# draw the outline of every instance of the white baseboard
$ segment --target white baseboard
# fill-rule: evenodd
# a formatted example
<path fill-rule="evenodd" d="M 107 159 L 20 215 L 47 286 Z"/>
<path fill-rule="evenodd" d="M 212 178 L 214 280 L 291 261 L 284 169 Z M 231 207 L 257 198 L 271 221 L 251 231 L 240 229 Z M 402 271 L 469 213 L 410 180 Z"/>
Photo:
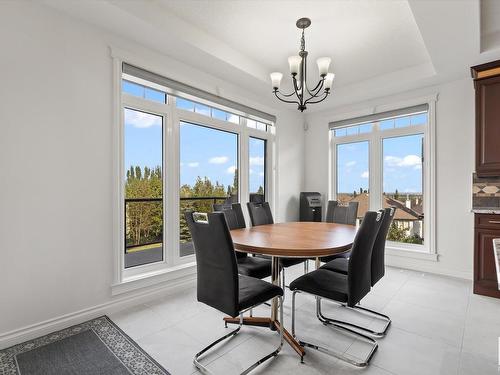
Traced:
<path fill-rule="evenodd" d="M 147 302 L 161 296 L 165 295 L 194 286 L 196 278 L 196 274 L 192 274 L 156 287 L 152 287 L 134 292 L 122 297 L 114 299 L 108 302 L 57 317 L 17 329 L 4 333 L 0 333 L 0 350 L 50 333 L 56 331 L 72 326 L 103 315 L 110 314 L 128 307 Z"/>
<path fill-rule="evenodd" d="M 409 258 L 400 256 L 396 256 L 386 255 L 386 265 L 401 268 L 423 272 L 470 280 L 472 280 L 473 276 L 472 271 L 462 271 L 454 269 L 450 269 L 442 267 L 439 261 L 434 261 L 422 260 L 413 258 Z"/>

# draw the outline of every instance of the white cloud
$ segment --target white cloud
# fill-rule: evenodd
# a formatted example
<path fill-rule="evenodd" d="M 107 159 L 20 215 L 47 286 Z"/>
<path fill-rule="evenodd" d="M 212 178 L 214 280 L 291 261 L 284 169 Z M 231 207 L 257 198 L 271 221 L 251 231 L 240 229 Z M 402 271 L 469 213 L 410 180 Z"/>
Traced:
<path fill-rule="evenodd" d="M 252 169 L 249 169 L 249 173 L 251 176 L 254 172 Z"/>
<path fill-rule="evenodd" d="M 360 177 L 363 178 L 369 178 L 369 171 L 364 171 L 361 175 Z"/>
<path fill-rule="evenodd" d="M 264 172 L 261 172 L 260 171 L 259 176 L 263 177 L 261 176 L 264 176 Z"/>
<path fill-rule="evenodd" d="M 234 174 L 236 170 L 236 166 L 230 166 L 230 167 L 226 169 L 226 172 L 229 174 Z"/>
<path fill-rule="evenodd" d="M 350 161 L 345 164 L 347 167 L 351 167 L 355 165 L 357 162 L 355 161 Z"/>
<path fill-rule="evenodd" d="M 228 162 L 229 158 L 226 156 L 217 156 L 209 159 L 209 163 L 214 164 L 223 164 Z"/>
<path fill-rule="evenodd" d="M 162 118 L 158 116 L 142 112 L 126 109 L 124 115 L 124 121 L 126 125 L 130 125 L 136 128 L 148 128 L 156 126 L 161 127 L 162 125 Z"/>
<path fill-rule="evenodd" d="M 411 154 L 412 155 L 407 155 L 402 158 L 394 156 L 387 156 L 383 159 L 387 165 L 391 167 L 415 167 L 419 165 L 421 165 L 421 159 L 419 156 Z"/>
<path fill-rule="evenodd" d="M 195 168 L 199 166 L 199 162 L 191 162 L 186 165 L 190 166 L 188 167 Z"/>
<path fill-rule="evenodd" d="M 264 164 L 264 157 L 250 157 L 249 159 L 249 163 L 250 165 L 263 166 Z"/>

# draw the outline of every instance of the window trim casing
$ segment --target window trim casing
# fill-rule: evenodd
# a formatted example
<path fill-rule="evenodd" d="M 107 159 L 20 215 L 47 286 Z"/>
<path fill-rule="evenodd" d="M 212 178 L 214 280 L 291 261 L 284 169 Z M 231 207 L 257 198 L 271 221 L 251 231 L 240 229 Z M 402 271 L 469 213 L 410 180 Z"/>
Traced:
<path fill-rule="evenodd" d="M 424 104 L 428 104 L 428 125 L 421 125 L 377 131 L 378 137 L 373 132 L 341 137 L 341 141 L 336 142 L 332 131 L 328 125 L 329 154 L 328 159 L 328 193 L 329 199 L 336 199 L 337 190 L 336 156 L 336 144 L 369 140 L 369 177 L 370 199 L 370 209 L 377 209 L 382 207 L 383 161 L 381 156 L 383 139 L 401 135 L 424 134 L 424 176 L 423 187 L 425 196 L 424 201 L 424 212 L 428 212 L 424 229 L 424 245 L 403 244 L 395 242 L 388 242 L 386 246 L 388 253 L 400 256 L 407 254 L 411 257 L 415 254 L 421 254 L 432 260 L 437 260 L 436 237 L 436 181 L 435 170 L 436 160 L 435 139 L 436 117 L 436 103 L 438 99 L 438 93 L 427 96 L 378 106 L 361 110 L 356 113 L 336 115 L 335 121 L 346 120 L 369 114 L 376 114 Z M 375 156 L 372 150 L 374 140 L 380 142 L 375 149 Z M 377 174 L 373 172 L 377 170 Z"/>
<path fill-rule="evenodd" d="M 266 195 L 273 211 L 276 212 L 278 203 L 275 198 L 276 193 L 278 156 L 276 150 L 279 134 L 275 127 L 274 132 L 251 129 L 246 126 L 246 119 L 240 113 L 240 123 L 236 124 L 176 108 L 174 96 L 167 91 L 167 104 L 156 102 L 122 93 L 121 83 L 122 79 L 122 65 L 124 61 L 148 68 L 149 62 L 137 63 L 142 59 L 122 50 L 110 47 L 113 75 L 112 148 L 113 152 L 112 161 L 112 217 L 113 274 L 111 288 L 112 295 L 128 292 L 146 286 L 151 286 L 159 283 L 176 280 L 180 277 L 191 277 L 195 270 L 194 255 L 183 257 L 178 256 L 179 260 L 175 262 L 172 255 L 179 253 L 179 230 L 178 220 L 168 220 L 168 212 L 178 212 L 179 206 L 180 157 L 179 152 L 179 127 L 182 120 L 208 127 L 237 134 L 238 138 L 238 166 L 241 171 L 245 166 L 248 173 L 248 140 L 250 136 L 266 140 Z M 128 269 L 124 269 L 124 230 L 123 225 L 124 199 L 124 162 L 123 158 L 124 146 L 124 127 L 123 110 L 125 106 L 162 115 L 164 123 L 163 151 L 164 185 L 164 231 L 165 241 L 163 261 L 134 267 Z M 241 202 L 249 199 L 247 173 L 239 173 L 239 198 Z M 248 222 L 248 214 L 244 212 Z"/>

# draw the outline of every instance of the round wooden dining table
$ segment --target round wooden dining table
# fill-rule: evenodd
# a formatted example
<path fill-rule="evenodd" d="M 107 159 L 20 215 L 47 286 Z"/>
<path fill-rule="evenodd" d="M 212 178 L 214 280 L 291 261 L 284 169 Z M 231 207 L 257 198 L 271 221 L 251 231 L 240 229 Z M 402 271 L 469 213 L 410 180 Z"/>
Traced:
<path fill-rule="evenodd" d="M 267 255 L 272 257 L 272 283 L 276 285 L 280 284 L 280 274 L 279 257 L 292 257 L 308 259 L 316 258 L 316 268 L 320 266 L 319 258 L 347 251 L 351 248 L 356 232 L 355 226 L 341 224 L 318 222 L 289 222 L 256 226 L 249 228 L 230 230 L 235 250 L 258 255 Z M 282 323 L 278 319 L 278 299 L 274 297 L 271 308 L 271 317 L 256 317 L 252 316 L 243 318 L 243 324 L 257 326 L 268 326 L 274 330 L 279 329 Z M 305 354 L 304 349 L 286 329 L 284 329 L 284 337 L 286 341 L 302 358 Z M 239 318 L 226 317 L 224 322 L 240 324 Z"/>

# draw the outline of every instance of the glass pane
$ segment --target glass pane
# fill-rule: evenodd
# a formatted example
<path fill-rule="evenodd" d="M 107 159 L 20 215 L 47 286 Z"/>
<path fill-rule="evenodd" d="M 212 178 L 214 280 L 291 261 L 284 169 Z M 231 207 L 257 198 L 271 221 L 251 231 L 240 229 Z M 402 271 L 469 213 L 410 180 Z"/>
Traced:
<path fill-rule="evenodd" d="M 352 126 L 354 127 L 350 127 L 346 128 L 346 135 L 357 135 L 358 133 L 358 127 L 356 126 Z"/>
<path fill-rule="evenodd" d="M 384 193 L 383 202 L 384 208 L 392 206 L 397 208 L 393 222 L 389 232 L 388 239 L 393 241 L 418 244 L 423 244 L 424 239 L 423 185 L 423 134 L 412 135 L 383 139 L 383 185 Z"/>
<path fill-rule="evenodd" d="M 266 167 L 265 163 L 266 147 L 266 141 L 261 139 L 250 137 L 249 140 L 249 191 L 250 195 L 249 198 L 250 202 L 265 202 L 265 177 Z"/>
<path fill-rule="evenodd" d="M 335 137 L 339 137 L 346 136 L 346 128 L 341 128 L 339 129 L 335 129 L 334 132 Z"/>
<path fill-rule="evenodd" d="M 239 116 L 231 113 L 228 113 L 228 116 L 227 121 L 228 121 L 235 124 L 239 124 Z"/>
<path fill-rule="evenodd" d="M 405 117 L 396 118 L 395 121 L 395 127 L 398 128 L 410 126 L 410 118 L 409 116 L 405 116 Z"/>
<path fill-rule="evenodd" d="M 210 112 L 211 108 L 208 106 L 197 103 L 195 103 L 195 112 L 206 116 L 210 116 Z"/>
<path fill-rule="evenodd" d="M 163 260 L 163 201 L 162 196 L 163 184 L 162 180 L 163 168 L 163 117 L 131 109 L 124 108 L 124 139 L 125 209 L 125 268 L 156 262 Z"/>
<path fill-rule="evenodd" d="M 195 103 L 191 101 L 181 98 L 177 97 L 176 100 L 176 107 L 180 109 L 189 111 L 193 112 L 194 110 Z"/>
<path fill-rule="evenodd" d="M 247 125 L 249 127 L 255 129 L 257 128 L 257 122 L 255 121 L 250 119 L 246 119 Z"/>
<path fill-rule="evenodd" d="M 214 108 L 212 108 L 212 117 L 220 120 L 225 121 L 227 120 L 227 112 Z"/>
<path fill-rule="evenodd" d="M 369 124 L 365 124 L 359 125 L 359 133 L 368 133 L 372 131 L 372 125 L 371 123 Z"/>
<path fill-rule="evenodd" d="M 379 128 L 380 130 L 384 130 L 393 129 L 394 127 L 394 119 L 389 119 L 391 120 L 385 120 L 380 122 L 379 124 Z"/>
<path fill-rule="evenodd" d="M 132 95 L 140 97 L 144 97 L 144 86 L 125 80 L 122 80 L 122 92 Z"/>
<path fill-rule="evenodd" d="M 267 127 L 265 123 L 259 122 L 257 122 L 257 130 L 266 131 Z"/>
<path fill-rule="evenodd" d="M 211 212 L 213 203 L 229 203 L 238 201 L 238 138 L 236 134 L 189 123 L 181 122 L 180 127 L 180 257 L 194 254 L 190 233 L 184 218 L 184 212 L 190 210 L 198 212 Z"/>
<path fill-rule="evenodd" d="M 420 114 L 412 115 L 411 118 L 411 125 L 425 125 L 427 122 L 427 113 L 422 113 Z"/>
<path fill-rule="evenodd" d="M 347 203 L 351 201 L 355 201 L 359 202 L 358 211 L 358 218 L 362 218 L 369 207 L 369 141 L 347 143 L 337 145 L 336 156 L 337 188 L 337 199 L 343 203 Z"/>
<path fill-rule="evenodd" d="M 149 100 L 154 101 L 161 103 L 166 103 L 166 99 L 167 97 L 166 93 L 140 84 L 122 79 L 122 92 Z"/>
<path fill-rule="evenodd" d="M 166 95 L 165 93 L 158 90 L 153 89 L 149 88 L 145 88 L 145 98 L 149 100 L 155 101 L 161 103 L 166 103 Z"/>

